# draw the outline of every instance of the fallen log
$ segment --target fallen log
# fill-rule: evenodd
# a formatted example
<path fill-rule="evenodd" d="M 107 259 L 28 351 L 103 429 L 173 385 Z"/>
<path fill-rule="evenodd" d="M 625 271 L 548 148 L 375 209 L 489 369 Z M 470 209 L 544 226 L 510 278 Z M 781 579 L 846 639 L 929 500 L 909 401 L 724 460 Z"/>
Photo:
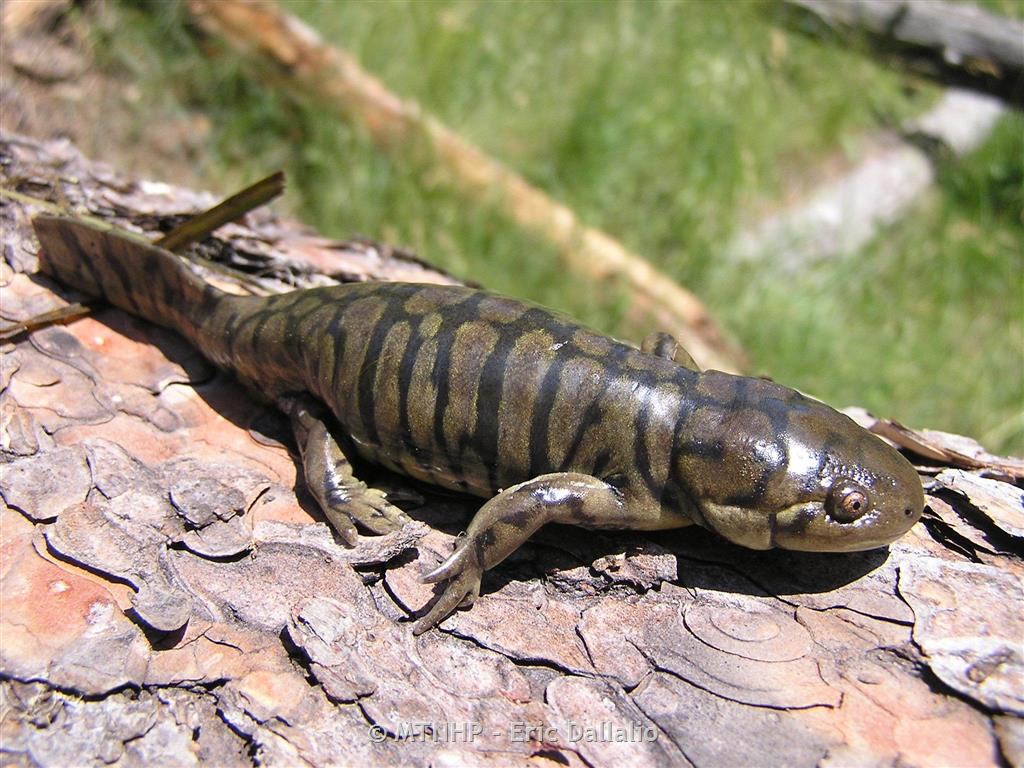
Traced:
<path fill-rule="evenodd" d="M 900 136 L 886 131 L 867 138 L 861 160 L 839 176 L 831 178 L 791 206 L 775 212 L 740 232 L 724 250 L 734 258 L 770 261 L 776 269 L 795 270 L 813 262 L 856 252 L 877 237 L 884 227 L 902 219 L 935 183 L 939 156 L 963 157 L 982 143 L 1005 111 L 1003 103 L 994 97 L 964 89 L 950 89 L 927 113 L 904 123 Z"/>
<path fill-rule="evenodd" d="M 897 47 L 910 54 L 926 54 L 927 61 L 920 61 L 945 79 L 964 86 L 974 86 L 1019 103 L 1024 99 L 1024 22 L 988 12 L 974 5 L 936 0 L 784 0 L 789 4 L 809 12 L 832 27 L 863 30 L 871 35 L 883 47 Z"/>
<path fill-rule="evenodd" d="M 431 495 L 395 476 L 377 475 L 418 522 L 386 537 L 364 537 L 352 550 L 339 545 L 304 492 L 281 419 L 207 364 L 177 336 L 107 308 L 65 327 L 42 328 L 0 347 L 0 518 L 3 552 L 0 574 L 0 730 L 5 764 L 55 766 L 71 764 L 273 766 L 480 764 L 686 766 L 862 764 L 1020 764 L 1024 755 L 1024 660 L 1020 650 L 1024 530 L 1021 459 L 991 456 L 967 438 L 911 429 L 854 409 L 851 416 L 908 452 L 929 494 L 925 520 L 888 550 L 840 555 L 745 551 L 694 529 L 654 534 L 548 529 L 487 577 L 478 604 L 416 639 L 406 619 L 433 597 L 417 576 L 447 553 L 478 502 Z M 2 136 L 0 140 L 0 187 L 0 194 L 2 319 L 15 323 L 72 299 L 38 274 L 28 195 L 156 237 L 214 202 L 209 194 L 129 178 L 84 160 L 68 145 Z M 252 272 L 268 291 L 343 280 L 394 279 L 452 282 L 452 278 L 384 244 L 333 242 L 265 210 L 224 228 L 190 252 Z"/>

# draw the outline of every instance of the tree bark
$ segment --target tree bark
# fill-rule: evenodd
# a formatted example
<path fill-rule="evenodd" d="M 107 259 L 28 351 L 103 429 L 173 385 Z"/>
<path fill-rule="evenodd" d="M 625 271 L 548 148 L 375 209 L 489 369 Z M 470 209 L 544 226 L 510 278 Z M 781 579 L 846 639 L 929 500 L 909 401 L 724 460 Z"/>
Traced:
<path fill-rule="evenodd" d="M 843 555 L 743 551 L 697 529 L 651 534 L 547 529 L 485 578 L 482 598 L 417 639 L 406 620 L 433 597 L 417 577 L 447 553 L 478 502 L 430 495 L 397 477 L 375 474 L 417 521 L 396 534 L 364 538 L 351 550 L 338 544 L 302 488 L 282 419 L 211 368 L 178 337 L 109 308 L 67 326 L 45 328 L 4 346 L 0 383 L 0 484 L 3 560 L 0 566 L 0 750 L 13 765 L 397 765 L 459 764 L 616 765 L 1020 764 L 1024 755 L 1024 661 L 1020 648 L 1024 526 L 1021 460 L 990 456 L 969 439 L 912 429 L 853 410 L 850 415 L 905 449 L 919 466 L 930 504 L 924 521 L 888 550 Z M 69 145 L 0 136 L 3 318 L 14 323 L 74 298 L 35 273 L 34 207 L 9 192 L 48 200 L 155 236 L 215 201 L 189 190 L 133 180 L 83 160 Z M 451 278 L 384 244 L 333 242 L 264 211 L 204 242 L 198 252 L 263 274 L 268 291 L 338 280 L 391 279 L 452 282 Z"/>

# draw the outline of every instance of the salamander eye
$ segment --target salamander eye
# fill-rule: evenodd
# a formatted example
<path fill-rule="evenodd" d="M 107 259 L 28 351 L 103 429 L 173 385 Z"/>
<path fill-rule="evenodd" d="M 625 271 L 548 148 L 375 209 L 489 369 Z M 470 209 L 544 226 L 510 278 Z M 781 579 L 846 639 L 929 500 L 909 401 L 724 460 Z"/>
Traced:
<path fill-rule="evenodd" d="M 826 510 L 830 517 L 841 523 L 851 523 L 867 513 L 871 507 L 867 493 L 857 484 L 847 480 L 840 480 L 835 483 L 827 499 Z"/>

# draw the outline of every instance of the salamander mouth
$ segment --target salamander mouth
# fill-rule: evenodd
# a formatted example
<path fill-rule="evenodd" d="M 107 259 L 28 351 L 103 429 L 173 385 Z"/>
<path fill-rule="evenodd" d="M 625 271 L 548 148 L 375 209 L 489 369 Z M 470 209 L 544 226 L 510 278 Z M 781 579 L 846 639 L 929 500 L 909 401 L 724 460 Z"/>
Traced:
<path fill-rule="evenodd" d="M 776 548 L 797 551 L 841 553 L 868 550 L 886 546 L 905 534 L 916 521 L 918 516 L 904 514 L 901 506 L 899 515 L 875 508 L 851 522 L 843 522 L 830 517 L 822 500 L 798 503 L 776 512 L 770 512 L 747 508 L 709 503 L 702 505 L 703 526 L 732 542 L 751 549 L 762 550 Z"/>
<path fill-rule="evenodd" d="M 868 550 L 886 546 L 905 534 L 916 521 L 916 515 L 900 515 L 899 519 L 881 509 L 873 509 L 857 519 L 849 522 L 838 521 L 829 516 L 820 501 L 795 505 L 772 516 L 771 542 L 773 546 L 787 550 L 829 552 L 851 552 Z"/>

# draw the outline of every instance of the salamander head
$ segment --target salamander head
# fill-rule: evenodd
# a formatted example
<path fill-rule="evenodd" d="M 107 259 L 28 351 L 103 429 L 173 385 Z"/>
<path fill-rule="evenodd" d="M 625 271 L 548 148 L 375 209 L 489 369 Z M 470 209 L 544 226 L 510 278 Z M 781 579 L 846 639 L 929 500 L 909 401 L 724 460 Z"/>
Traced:
<path fill-rule="evenodd" d="M 680 460 L 680 477 L 685 478 L 707 526 L 736 543 L 755 549 L 778 547 L 793 550 L 835 552 L 864 550 L 884 546 L 905 534 L 922 515 L 924 500 L 920 479 L 910 463 L 893 448 L 830 407 L 773 383 L 747 379 L 737 385 L 735 377 L 708 371 L 712 389 L 733 394 L 720 410 L 710 408 L 710 446 Z"/>

